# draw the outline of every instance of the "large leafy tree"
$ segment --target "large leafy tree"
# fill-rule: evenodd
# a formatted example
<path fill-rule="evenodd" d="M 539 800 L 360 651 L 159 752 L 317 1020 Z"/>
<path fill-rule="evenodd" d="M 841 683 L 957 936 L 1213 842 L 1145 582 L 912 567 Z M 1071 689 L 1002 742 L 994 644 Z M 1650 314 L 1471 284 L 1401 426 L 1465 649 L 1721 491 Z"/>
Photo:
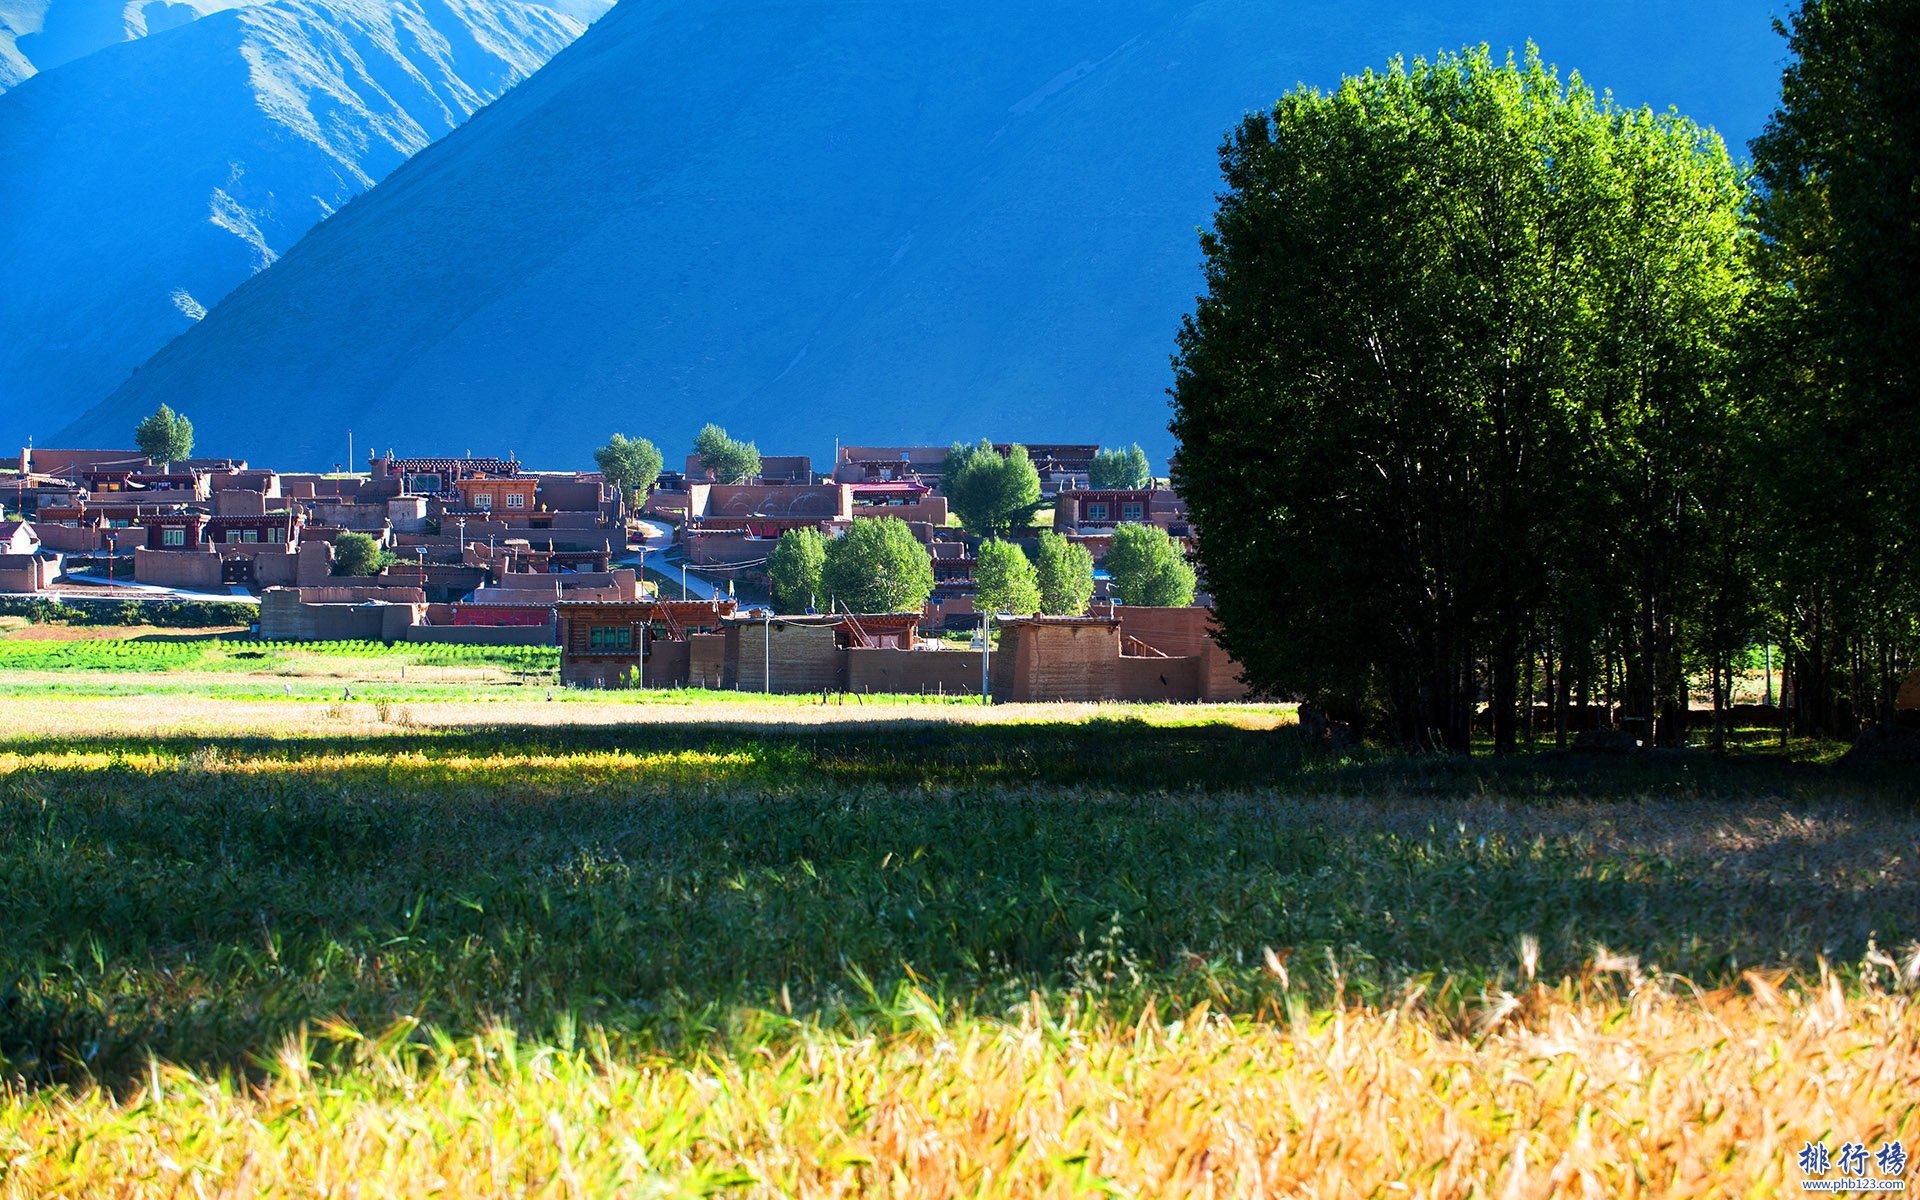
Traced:
<path fill-rule="evenodd" d="M 604 446 L 595 451 L 594 458 L 604 477 L 624 493 L 631 493 L 638 499 L 644 499 L 661 472 L 664 460 L 656 446 L 644 437 L 630 439 L 620 433 L 615 433 Z"/>
<path fill-rule="evenodd" d="M 190 457 L 194 443 L 193 425 L 185 416 L 176 413 L 168 406 L 163 404 L 152 414 L 139 423 L 134 434 L 137 447 L 153 462 L 167 464 Z"/>
<path fill-rule="evenodd" d="M 1002 536 L 1029 526 L 1042 504 L 1041 482 L 1025 447 L 1016 445 L 1003 457 L 988 440 L 972 446 L 957 443 L 950 449 L 944 465 L 941 489 L 965 531 L 980 537 Z"/>
<path fill-rule="evenodd" d="M 787 531 L 782 534 L 768 559 L 768 571 L 775 600 L 788 612 L 799 612 L 820 594 L 822 571 L 825 564 L 827 539 L 815 528 L 802 528 Z"/>
<path fill-rule="evenodd" d="M 362 577 L 377 575 L 388 563 L 390 559 L 374 538 L 366 534 L 350 531 L 341 531 L 332 541 L 334 556 L 331 574 L 335 576 Z"/>
<path fill-rule="evenodd" d="M 1019 545 L 990 538 L 979 546 L 975 571 L 977 608 L 983 612 L 1031 615 L 1041 609 L 1041 598 L 1037 574 L 1033 565 Z"/>
<path fill-rule="evenodd" d="M 1590 688 L 1601 660 L 1624 665 L 1623 697 L 1643 720 L 1684 705 L 1684 623 L 1712 516 L 1698 477 L 1728 426 L 1723 360 L 1742 295 L 1741 182 L 1718 139 L 1678 117 L 1619 111 L 1537 62 L 1495 64 L 1483 49 L 1348 79 L 1331 95 L 1301 88 L 1235 129 L 1220 154 L 1227 185 L 1213 229 L 1203 235 L 1208 291 L 1180 333 L 1173 429 L 1180 441 L 1176 483 L 1190 506 L 1225 640 L 1259 689 L 1303 693 L 1356 717 L 1374 717 L 1403 740 L 1465 750 L 1483 688 L 1500 750 L 1514 746 L 1519 701 L 1545 660 L 1556 690 Z"/>
<path fill-rule="evenodd" d="M 1920 658 L 1920 493 L 1911 480 L 1920 456 L 1920 377 L 1913 358 L 1920 329 L 1920 125 L 1911 114 L 1920 110 L 1920 5 L 1910 0 L 1803 0 L 1784 29 L 1791 52 L 1778 109 L 1752 147 L 1762 191 L 1754 207 L 1761 286 L 1752 351 L 1766 454 L 1755 473 L 1767 486 L 1777 627 L 1790 657 L 1791 694 L 1801 728 L 1848 736 L 1860 720 L 1887 712 L 1900 676 Z"/>
<path fill-rule="evenodd" d="M 1163 530 L 1155 526 L 1127 522 L 1116 527 L 1103 562 L 1117 594 L 1127 604 L 1145 606 L 1184 606 L 1192 603 L 1196 585 L 1196 574 L 1180 546 Z"/>
<path fill-rule="evenodd" d="M 1091 465 L 1089 476 L 1089 484 L 1095 489 L 1143 489 L 1151 485 L 1151 467 L 1144 450 L 1136 443 L 1127 449 L 1100 449 Z"/>
<path fill-rule="evenodd" d="M 883 613 L 922 611 L 934 585 L 930 552 L 915 538 L 909 526 L 897 518 L 856 519 L 842 535 L 827 542 L 819 587 L 841 606 L 855 612 Z"/>
<path fill-rule="evenodd" d="M 755 444 L 732 439 L 720 426 L 708 423 L 695 435 L 694 448 L 704 469 L 711 472 L 716 481 L 729 484 L 741 483 L 759 474 L 761 467 L 760 455 Z"/>
<path fill-rule="evenodd" d="M 1037 585 L 1040 593 L 1040 610 L 1050 615 L 1079 616 L 1086 612 L 1094 587 L 1092 554 L 1085 546 L 1070 542 L 1062 535 L 1045 530 L 1039 535 L 1036 560 Z"/>

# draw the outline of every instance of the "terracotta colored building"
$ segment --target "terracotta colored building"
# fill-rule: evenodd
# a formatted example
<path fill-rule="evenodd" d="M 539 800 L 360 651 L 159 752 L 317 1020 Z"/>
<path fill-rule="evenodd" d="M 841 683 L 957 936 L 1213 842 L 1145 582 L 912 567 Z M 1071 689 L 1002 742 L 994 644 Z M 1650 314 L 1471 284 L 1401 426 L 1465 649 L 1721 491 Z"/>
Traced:
<path fill-rule="evenodd" d="M 814 486 L 758 485 L 728 485 L 696 483 L 689 487 L 687 515 L 682 535 L 689 561 L 695 564 L 740 563 L 766 558 L 783 532 L 803 528 L 831 529 L 851 521 L 853 514 L 851 487 L 837 483 Z"/>
<path fill-rule="evenodd" d="M 291 512 L 282 511 L 258 515 L 212 516 L 195 512 L 176 513 L 145 518 L 146 548 L 153 551 L 197 551 L 210 547 L 219 550 L 249 550 L 261 546 L 293 547 L 297 541 L 298 520 Z"/>
<path fill-rule="evenodd" d="M 1175 536 L 1187 536 L 1187 508 L 1174 491 L 1164 489 L 1082 490 L 1061 491 L 1054 499 L 1054 527 L 1064 533 L 1110 532 L 1118 524 L 1133 523 L 1157 525 Z"/>
<path fill-rule="evenodd" d="M 994 697 L 1007 701 L 1225 701 L 1245 697 L 1237 667 L 1210 636 L 1211 613 L 1204 609 L 1135 609 L 1121 616 L 1018 618 L 1001 622 L 1001 645 L 983 664 L 980 652 L 921 643 L 915 632 L 921 614 L 812 615 L 802 616 L 730 615 L 708 604 L 560 604 L 563 683 L 578 686 L 691 686 L 786 693 L 832 692 L 978 695 L 984 665 Z M 660 612 L 676 608 L 705 613 L 702 626 L 665 629 Z"/>
<path fill-rule="evenodd" d="M 505 459 L 480 457 L 427 457 L 397 458 L 390 451 L 383 455 L 369 455 L 369 474 L 372 481 L 397 480 L 403 493 L 431 495 L 451 495 L 458 480 L 471 477 L 512 477 L 520 474 L 518 462 L 512 456 Z"/>
<path fill-rule="evenodd" d="M 452 486 L 459 498 L 459 509 L 466 512 L 488 514 L 497 513 L 510 515 L 535 511 L 538 480 L 530 476 L 495 477 L 491 476 L 475 476 L 456 480 Z"/>
<path fill-rule="evenodd" d="M 686 682 L 690 668 L 699 665 L 690 661 L 693 639 L 715 634 L 734 609 L 733 601 L 633 601 L 561 601 L 553 605 L 561 654 L 561 679 L 566 686 L 619 687 L 646 677 L 649 686 L 665 686 Z M 712 656 L 712 665 L 700 677 L 717 687 L 720 675 L 716 646 L 710 639 L 699 646 Z"/>

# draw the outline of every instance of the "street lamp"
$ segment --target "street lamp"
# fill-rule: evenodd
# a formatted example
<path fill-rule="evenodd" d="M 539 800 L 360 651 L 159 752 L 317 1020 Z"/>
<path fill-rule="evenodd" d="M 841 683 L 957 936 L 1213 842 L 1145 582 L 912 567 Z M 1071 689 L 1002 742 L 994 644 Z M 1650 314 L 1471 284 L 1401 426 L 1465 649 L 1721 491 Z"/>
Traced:
<path fill-rule="evenodd" d="M 116 550 L 115 534 L 109 533 L 106 537 L 108 552 L 108 585 L 113 586 L 114 557 Z"/>

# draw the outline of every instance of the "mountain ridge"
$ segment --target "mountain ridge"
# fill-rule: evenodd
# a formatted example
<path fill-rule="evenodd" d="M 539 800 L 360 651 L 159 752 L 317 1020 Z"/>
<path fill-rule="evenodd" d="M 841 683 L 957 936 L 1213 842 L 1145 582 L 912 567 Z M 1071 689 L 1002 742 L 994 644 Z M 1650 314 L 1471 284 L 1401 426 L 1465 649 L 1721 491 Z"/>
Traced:
<path fill-rule="evenodd" d="M 146 357 L 189 327 L 239 282 L 273 262 L 315 224 L 535 70 L 582 31 L 583 24 L 551 8 L 521 0 L 275 0 L 205 16 L 180 28 L 111 47 L 34 76 L 0 98 L 0 157 L 16 168 L 0 193 L 0 301 L 11 335 L 0 348 L 0 428 L 29 418 L 25 406 L 79 410 L 112 390 Z"/>
<path fill-rule="evenodd" d="M 518 452 L 523 460 L 576 461 L 615 428 L 678 446 L 709 419 L 772 450 L 823 452 L 832 437 L 886 444 L 978 437 L 1142 442 L 1162 458 L 1172 335 L 1200 285 L 1195 228 L 1209 219 L 1219 141 L 1238 118 L 1303 80 L 1323 87 L 1402 51 L 1462 44 L 1524 45 L 1538 24 L 1527 5 L 1262 5 L 1249 0 L 1151 0 L 1128 6 L 927 3 L 901 8 L 807 0 L 670 6 L 627 0 L 541 71 L 330 219 L 160 353 L 61 436 L 116 428 L 165 401 L 252 456 L 319 466 L 340 459 L 349 427 L 361 445 Z M 1560 22 L 1577 56 L 1540 37 L 1543 53 L 1630 102 L 1685 102 L 1695 116 L 1753 133 L 1777 82 L 1766 15 L 1753 4 L 1706 4 L 1680 14 L 1642 2 Z M 1716 54 L 1747 72 L 1703 81 L 1685 67 Z M 269 431 L 247 428 L 260 410 L 284 414 Z"/>

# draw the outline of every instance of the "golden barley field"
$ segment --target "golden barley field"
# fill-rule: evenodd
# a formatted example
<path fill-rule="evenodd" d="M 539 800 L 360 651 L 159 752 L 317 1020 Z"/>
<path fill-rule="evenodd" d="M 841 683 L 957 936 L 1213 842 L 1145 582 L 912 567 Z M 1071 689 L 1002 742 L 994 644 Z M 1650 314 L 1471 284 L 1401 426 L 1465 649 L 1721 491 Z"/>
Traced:
<path fill-rule="evenodd" d="M 0 1192 L 10 1196 L 1769 1196 L 1801 1192 L 1796 1153 L 1809 1143 L 1920 1146 L 1920 811 L 1912 778 L 1770 755 L 1456 762 L 1312 751 L 1280 710 L 705 704 L 219 699 L 167 694 L 62 695 L 0 700 Z"/>

